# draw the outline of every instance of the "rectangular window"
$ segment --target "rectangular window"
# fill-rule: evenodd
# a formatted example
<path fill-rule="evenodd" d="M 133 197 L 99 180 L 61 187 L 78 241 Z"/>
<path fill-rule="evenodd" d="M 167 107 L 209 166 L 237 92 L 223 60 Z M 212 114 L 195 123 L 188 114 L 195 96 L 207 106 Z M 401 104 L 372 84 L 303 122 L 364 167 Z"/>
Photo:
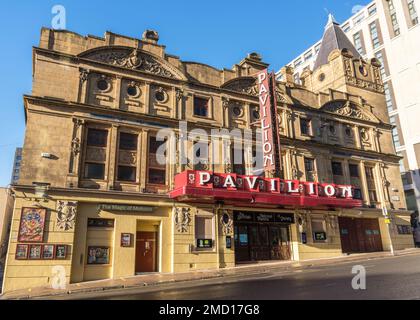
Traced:
<path fill-rule="evenodd" d="M 333 175 L 340 176 L 344 175 L 343 174 L 342 162 L 341 164 L 341 162 L 332 162 L 332 169 Z"/>
<path fill-rule="evenodd" d="M 359 166 L 356 164 L 349 164 L 349 166 L 350 176 L 355 178 L 359 178 Z"/>
<path fill-rule="evenodd" d="M 385 83 L 384 84 L 384 90 L 386 102 L 386 104 L 388 112 L 391 112 L 396 109 L 395 108 L 393 95 L 392 86 L 390 82 L 389 81 Z"/>
<path fill-rule="evenodd" d="M 309 51 L 304 54 L 304 57 L 305 61 L 309 60 L 313 57 L 313 53 L 312 50 Z"/>
<path fill-rule="evenodd" d="M 398 130 L 398 126 L 396 116 L 392 116 L 391 118 L 390 116 L 390 124 L 394 126 L 395 126 L 392 130 L 392 136 L 395 147 L 396 148 L 397 148 L 401 147 L 401 143 L 399 134 Z"/>
<path fill-rule="evenodd" d="M 301 58 L 298 59 L 294 61 L 294 66 L 295 68 L 301 65 L 303 62 Z"/>
<path fill-rule="evenodd" d="M 158 141 L 155 136 L 149 136 L 149 150 L 148 173 L 148 180 L 147 180 L 149 184 L 158 185 L 166 185 L 166 164 L 160 164 L 157 158 L 160 147 L 164 145 L 167 141 Z"/>
<path fill-rule="evenodd" d="M 210 146 L 208 142 L 196 142 L 193 147 L 193 159 L 194 169 L 197 170 L 207 170 L 210 161 L 209 157 L 210 155 L 209 154 Z"/>
<path fill-rule="evenodd" d="M 214 246 L 214 239 L 215 241 L 213 222 L 214 220 L 212 216 L 197 216 L 199 215 L 195 216 L 195 236 L 197 244 L 197 248 L 198 247 L 200 242 L 204 244 L 206 243 L 207 245 L 200 248 L 207 249 L 208 249 L 212 250 Z"/>
<path fill-rule="evenodd" d="M 105 170 L 106 156 L 108 136 L 108 132 L 107 130 L 92 128 L 88 128 L 86 139 L 86 151 L 83 176 L 87 179 L 94 179 L 101 180 L 105 179 Z"/>
<path fill-rule="evenodd" d="M 359 54 L 363 55 L 365 54 L 363 41 L 361 31 L 353 35 L 353 39 L 356 50 L 360 53 Z"/>
<path fill-rule="evenodd" d="M 374 49 L 378 48 L 381 44 L 381 40 L 380 42 L 378 31 L 377 24 L 378 23 L 374 22 L 369 25 L 370 33 L 372 41 L 372 45 Z"/>
<path fill-rule="evenodd" d="M 368 8 L 368 12 L 369 16 L 371 16 L 377 13 L 377 8 L 376 4 L 374 4 Z"/>
<path fill-rule="evenodd" d="M 309 182 L 314 182 L 315 180 L 315 175 L 314 177 L 315 169 L 315 160 L 311 158 L 306 158 L 305 156 L 304 161 L 305 166 L 306 180 Z"/>
<path fill-rule="evenodd" d="M 367 183 L 368 192 L 369 200 L 371 204 L 372 207 L 376 206 L 378 202 L 378 198 L 376 189 L 375 180 L 374 167 L 372 166 L 367 166 L 366 164 L 365 168 L 365 172 Z"/>
<path fill-rule="evenodd" d="M 365 18 L 365 14 L 363 13 L 361 13 L 361 14 L 357 16 L 357 17 L 353 19 L 354 26 L 356 26 L 360 24 Z"/>
<path fill-rule="evenodd" d="M 315 54 L 318 54 L 319 50 L 320 50 L 321 44 L 319 44 L 315 46 Z"/>
<path fill-rule="evenodd" d="M 102 180 L 104 179 L 105 169 L 105 164 L 93 163 L 85 163 L 84 174 L 85 172 L 85 178 L 92 179 L 98 179 Z"/>
<path fill-rule="evenodd" d="M 369 180 L 374 180 L 374 168 L 372 167 L 366 166 L 365 168 L 366 178 Z"/>
<path fill-rule="evenodd" d="M 127 133 L 121 132 L 120 135 L 119 144 L 119 148 L 122 150 L 129 150 L 136 151 L 137 149 L 137 147 L 138 135 L 134 134 Z"/>
<path fill-rule="evenodd" d="M 418 16 L 414 1 L 415 0 L 405 0 L 408 12 L 410 22 L 409 26 L 411 27 L 417 25 L 418 23 Z"/>
<path fill-rule="evenodd" d="M 136 178 L 137 157 L 138 135 L 124 132 L 119 132 L 118 155 L 117 181 L 135 182 L 137 177 Z"/>
<path fill-rule="evenodd" d="M 244 150 L 242 149 L 235 149 L 233 146 L 231 149 L 231 156 L 232 168 L 232 172 L 241 175 L 245 175 L 246 173 L 245 157 Z"/>
<path fill-rule="evenodd" d="M 204 117 L 208 117 L 209 115 L 209 99 L 198 97 L 194 97 L 194 114 L 195 116 Z"/>
<path fill-rule="evenodd" d="M 107 145 L 107 141 L 108 131 L 104 130 L 94 129 L 90 129 L 88 130 L 87 141 L 87 145 L 89 146 L 102 147 L 106 147 Z"/>
<path fill-rule="evenodd" d="M 347 33 L 351 28 L 350 29 L 350 24 L 348 23 L 346 24 L 342 27 L 342 28 L 345 33 Z"/>
<path fill-rule="evenodd" d="M 311 120 L 306 118 L 300 118 L 300 124 L 301 134 L 306 136 L 310 136 L 312 135 L 311 124 Z"/>
<path fill-rule="evenodd" d="M 396 11 L 393 0 L 386 0 L 388 7 L 388 11 L 390 18 L 394 37 L 399 35 L 400 33 L 400 29 L 397 17 Z"/>
<path fill-rule="evenodd" d="M 382 79 L 383 79 L 388 76 L 388 73 L 386 67 L 386 62 L 384 54 L 384 52 L 382 50 L 375 53 L 375 57 L 381 64 L 381 70 L 380 68 Z"/>
<path fill-rule="evenodd" d="M 118 180 L 121 181 L 128 181 L 132 182 L 136 181 L 136 167 L 126 166 L 118 166 Z"/>

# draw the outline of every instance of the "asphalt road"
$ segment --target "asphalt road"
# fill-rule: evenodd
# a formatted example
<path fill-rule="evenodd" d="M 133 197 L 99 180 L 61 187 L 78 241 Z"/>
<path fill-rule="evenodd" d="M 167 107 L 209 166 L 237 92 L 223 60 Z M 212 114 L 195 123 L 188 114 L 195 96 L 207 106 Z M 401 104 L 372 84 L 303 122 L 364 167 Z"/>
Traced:
<path fill-rule="evenodd" d="M 147 288 L 140 288 L 124 289 L 102 293 L 80 294 L 71 298 L 76 299 L 116 299 L 139 300 L 277 300 L 305 300 L 309 299 L 324 300 L 344 300 L 399 299 L 420 300 L 420 254 L 386 258 L 346 263 L 338 263 L 328 266 L 318 266 L 286 273 L 276 272 L 263 273 L 253 276 L 240 276 L 156 286 Z M 351 269 L 356 265 L 363 265 L 366 271 L 366 290 L 353 290 L 352 285 L 352 280 L 354 276 Z"/>

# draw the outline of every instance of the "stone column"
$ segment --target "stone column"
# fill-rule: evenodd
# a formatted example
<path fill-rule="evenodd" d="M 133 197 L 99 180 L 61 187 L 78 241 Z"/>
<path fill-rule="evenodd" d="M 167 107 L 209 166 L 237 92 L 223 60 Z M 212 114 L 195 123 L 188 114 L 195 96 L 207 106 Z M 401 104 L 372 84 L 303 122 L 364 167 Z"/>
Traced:
<path fill-rule="evenodd" d="M 83 119 L 73 118 L 73 131 L 71 145 L 68 174 L 67 176 L 66 187 L 78 187 L 79 176 L 81 157 L 83 136 L 84 132 L 84 125 L 85 123 Z"/>
<path fill-rule="evenodd" d="M 108 166 L 107 175 L 105 179 L 108 183 L 108 189 L 111 190 L 115 187 L 115 183 L 117 170 L 116 165 L 117 167 L 117 162 L 118 152 L 117 148 L 118 142 L 118 137 L 119 125 L 113 124 L 111 130 L 110 134 L 111 134 L 109 147 L 107 151 L 107 162 Z"/>
<path fill-rule="evenodd" d="M 360 179 L 362 191 L 364 202 L 364 204 L 369 205 L 370 205 L 370 201 L 369 196 L 368 187 L 365 169 L 365 161 L 361 161 L 360 164 Z"/>
<path fill-rule="evenodd" d="M 140 177 L 140 191 L 141 191 L 145 190 L 146 186 L 147 171 L 148 161 L 149 163 L 148 154 L 148 148 L 149 134 L 149 130 L 147 129 L 142 129 L 141 138 L 141 150 L 140 159 L 144 159 L 144 161 L 141 161 L 141 167 L 139 175 Z"/>
<path fill-rule="evenodd" d="M 115 87 L 116 88 L 115 91 L 114 102 L 113 107 L 114 109 L 118 109 L 120 108 L 121 92 L 122 80 L 121 76 L 116 76 Z"/>

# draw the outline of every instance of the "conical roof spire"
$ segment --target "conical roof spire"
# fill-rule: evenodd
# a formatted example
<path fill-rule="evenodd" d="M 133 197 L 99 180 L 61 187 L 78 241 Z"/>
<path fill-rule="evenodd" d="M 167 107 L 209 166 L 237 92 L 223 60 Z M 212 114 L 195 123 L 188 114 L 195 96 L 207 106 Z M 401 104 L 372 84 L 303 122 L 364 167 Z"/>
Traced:
<path fill-rule="evenodd" d="M 328 16 L 328 21 L 326 27 L 325 25 L 325 29 L 326 29 L 333 25 L 333 24 L 337 24 L 338 26 L 338 24 L 333 15 L 333 14 L 330 13 Z"/>
<path fill-rule="evenodd" d="M 327 23 L 325 27 L 325 30 L 318 55 L 314 66 L 314 70 L 328 63 L 328 57 L 331 52 L 337 49 L 341 50 L 346 49 L 353 53 L 353 56 L 357 58 L 362 58 L 358 52 L 339 25 L 332 14 L 329 14 Z"/>

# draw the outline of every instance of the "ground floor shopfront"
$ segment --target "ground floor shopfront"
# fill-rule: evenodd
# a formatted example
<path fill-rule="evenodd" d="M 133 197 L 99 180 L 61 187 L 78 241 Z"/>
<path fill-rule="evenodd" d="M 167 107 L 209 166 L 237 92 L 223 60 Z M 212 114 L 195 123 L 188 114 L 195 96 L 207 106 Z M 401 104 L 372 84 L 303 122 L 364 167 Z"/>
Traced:
<path fill-rule="evenodd" d="M 17 190 L 3 286 L 4 292 L 41 286 L 58 286 L 68 283 L 75 283 L 103 279 L 115 279 L 143 273 L 179 273 L 207 269 L 230 268 L 242 263 L 252 263 L 260 261 L 301 260 L 339 256 L 345 253 L 390 250 L 391 239 L 395 249 L 413 248 L 412 234 L 404 234 L 410 224 L 409 213 L 394 212 L 392 216 L 391 235 L 380 210 L 346 209 L 305 209 L 292 207 L 281 209 L 205 203 L 172 202 L 166 195 L 127 195 L 106 192 L 59 190 L 50 190 L 48 196 L 41 200 L 32 190 Z"/>

